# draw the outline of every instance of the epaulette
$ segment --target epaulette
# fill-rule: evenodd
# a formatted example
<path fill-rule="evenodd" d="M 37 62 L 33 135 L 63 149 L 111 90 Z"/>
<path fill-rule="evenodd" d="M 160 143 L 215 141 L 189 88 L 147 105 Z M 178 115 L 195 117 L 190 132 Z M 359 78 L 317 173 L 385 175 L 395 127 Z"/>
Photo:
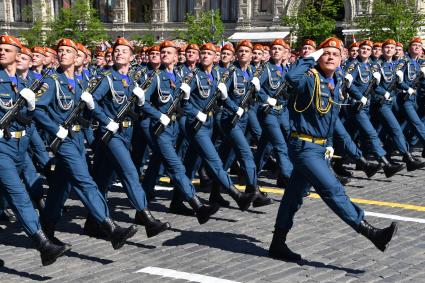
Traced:
<path fill-rule="evenodd" d="M 312 68 L 308 70 L 307 73 L 308 76 L 314 76 L 315 72 L 316 72 L 318 71 L 314 68 Z"/>
<path fill-rule="evenodd" d="M 58 74 L 56 73 L 54 73 L 48 76 L 51 77 L 53 80 L 57 80 L 58 78 Z"/>

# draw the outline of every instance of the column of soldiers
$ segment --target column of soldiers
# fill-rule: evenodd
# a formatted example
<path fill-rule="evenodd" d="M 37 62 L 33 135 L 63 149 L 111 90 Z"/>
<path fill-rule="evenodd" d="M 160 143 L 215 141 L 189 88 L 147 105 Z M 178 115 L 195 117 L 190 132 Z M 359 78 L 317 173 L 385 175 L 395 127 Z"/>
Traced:
<path fill-rule="evenodd" d="M 1 35 L 0 40 L 0 221 L 17 220 L 40 252 L 43 265 L 50 265 L 72 247 L 55 237 L 55 228 L 64 211 L 64 205 L 72 190 L 88 210 L 84 231 L 87 235 L 109 240 L 114 249 L 120 249 L 137 231 L 137 225 L 144 226 L 148 238 L 170 229 L 170 224 L 156 219 L 148 206 L 156 200 L 154 188 L 161 176 L 168 175 L 174 188 L 170 209 L 171 213 L 195 216 L 200 224 L 204 224 L 222 207 L 229 207 L 230 203 L 221 195 L 225 191 L 235 202 L 240 210 L 272 204 L 272 200 L 259 190 L 258 175 L 267 168 L 276 168 L 277 185 L 285 190 L 277 215 L 273 239 L 268 253 L 271 257 L 288 261 L 300 261 L 302 256 L 287 248 L 286 237 L 293 224 L 294 215 L 312 186 L 323 200 L 341 219 L 384 251 L 397 230 L 397 222 L 381 230 L 372 226 L 364 218 L 364 211 L 348 199 L 343 186 L 352 174 L 343 164 L 352 162 L 370 178 L 382 169 L 387 179 L 404 169 L 404 165 L 393 160 L 390 156 L 401 155 L 408 172 L 425 167 L 425 162 L 412 155 L 410 146 L 418 141 L 425 145 L 425 78 L 425 64 L 421 38 L 412 38 L 404 55 L 403 45 L 391 39 L 379 43 L 368 40 L 352 44 L 347 51 L 339 39 L 330 37 L 318 46 L 311 38 L 305 41 L 296 60 L 284 39 L 277 39 L 267 45 L 254 44 L 245 39 L 235 46 L 227 44 L 220 48 L 211 43 L 179 47 L 172 41 L 167 40 L 158 45 L 143 48 L 136 54 L 133 44 L 124 38 L 118 38 L 110 49 L 92 54 L 85 46 L 66 38 L 60 39 L 55 49 L 38 46 L 27 48 L 14 36 Z M 133 224 L 126 228 L 118 226 L 111 218 L 107 200 L 109 191 L 117 179 L 121 182 L 130 204 L 136 211 Z M 201 186 L 211 189 L 208 203 L 199 198 L 191 180 L 198 174 L 201 179 Z M 231 167 L 236 168 L 240 179 L 247 185 L 244 192 L 237 189 L 228 172 Z M 46 192 L 43 186 L 44 178 L 49 187 Z"/>

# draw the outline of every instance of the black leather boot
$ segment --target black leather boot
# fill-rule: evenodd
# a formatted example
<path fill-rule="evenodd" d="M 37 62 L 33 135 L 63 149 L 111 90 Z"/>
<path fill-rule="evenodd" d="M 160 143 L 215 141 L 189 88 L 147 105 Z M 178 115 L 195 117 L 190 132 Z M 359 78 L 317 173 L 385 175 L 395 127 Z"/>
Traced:
<path fill-rule="evenodd" d="M 338 175 L 344 177 L 352 177 L 353 173 L 344 168 L 343 163 L 341 159 L 334 161 L 332 165 L 334 172 Z"/>
<path fill-rule="evenodd" d="M 131 225 L 130 227 L 126 228 L 121 227 L 114 223 L 110 218 L 106 218 L 102 224 L 100 225 L 102 229 L 108 237 L 111 242 L 114 249 L 116 250 L 120 248 L 124 245 L 125 241 L 135 235 L 138 229 L 136 225 Z"/>
<path fill-rule="evenodd" d="M 425 158 L 425 147 L 424 145 L 421 156 L 424 158 Z"/>
<path fill-rule="evenodd" d="M 3 209 L 0 213 L 0 223 L 8 223 L 15 222 L 16 220 L 16 218 L 12 211 L 8 209 Z"/>
<path fill-rule="evenodd" d="M 267 197 L 267 194 L 260 191 L 258 186 L 254 185 L 247 185 L 245 191 L 245 193 L 252 194 L 252 193 L 256 195 L 255 196 L 252 204 L 254 208 L 255 207 L 259 207 L 268 205 L 272 204 L 272 200 L 271 199 Z"/>
<path fill-rule="evenodd" d="M 380 251 L 384 252 L 388 246 L 390 241 L 397 231 L 398 225 L 396 222 L 392 222 L 390 226 L 386 228 L 382 229 L 376 228 L 369 224 L 366 220 L 362 220 L 358 228 L 358 232 L 370 240 Z"/>
<path fill-rule="evenodd" d="M 278 173 L 277 179 L 276 182 L 276 186 L 279 188 L 286 188 L 288 185 L 289 179 L 281 174 L 282 173 Z"/>
<path fill-rule="evenodd" d="M 40 253 L 41 257 L 42 265 L 45 266 L 49 265 L 55 262 L 57 258 L 61 256 L 67 251 L 70 249 L 69 247 L 61 246 L 56 245 L 49 240 L 41 229 L 37 233 L 31 236 L 33 243 L 35 247 Z"/>
<path fill-rule="evenodd" d="M 221 186 L 219 182 L 214 180 L 211 189 L 211 191 L 209 199 L 209 203 L 213 205 L 216 205 L 224 207 L 228 207 L 230 206 L 230 202 L 224 199 L 221 194 L 220 192 Z"/>
<path fill-rule="evenodd" d="M 340 181 L 340 183 L 344 186 L 350 182 L 352 180 L 348 177 L 340 176 L 336 174 L 335 173 L 336 178 Z"/>
<path fill-rule="evenodd" d="M 207 172 L 207 171 L 204 166 L 200 166 L 202 167 L 198 170 L 198 174 L 200 179 L 200 188 L 205 190 L 209 190 L 213 184 L 213 182 L 211 178 L 209 176 Z"/>
<path fill-rule="evenodd" d="M 99 224 L 96 221 L 93 216 L 89 213 L 87 216 L 83 229 L 84 233 L 88 236 L 96 238 L 103 239 L 107 238 L 107 236 L 103 231 Z"/>
<path fill-rule="evenodd" d="M 289 248 L 286 244 L 286 240 L 287 234 L 290 231 L 285 229 L 276 228 L 274 232 L 273 237 L 271 244 L 269 248 L 269 255 L 271 258 L 280 259 L 280 260 L 294 262 L 301 261 L 302 259 L 301 255 L 293 252 Z"/>
<path fill-rule="evenodd" d="M 155 236 L 160 233 L 170 228 L 171 227 L 169 223 L 167 222 L 164 223 L 159 220 L 155 219 L 148 208 L 146 208 L 142 211 L 136 211 L 135 220 L 135 224 L 142 225 L 145 227 L 146 233 L 148 238 Z"/>
<path fill-rule="evenodd" d="M 219 206 L 210 205 L 206 205 L 202 204 L 198 197 L 195 194 L 188 202 L 195 212 L 195 214 L 199 223 L 199 224 L 203 224 L 207 222 L 213 214 L 214 214 L 218 211 L 219 207 Z"/>
<path fill-rule="evenodd" d="M 369 178 L 376 174 L 381 168 L 381 165 L 370 162 L 367 160 L 362 156 L 360 159 L 356 160 L 356 164 L 364 173 L 365 171 L 366 176 Z"/>
<path fill-rule="evenodd" d="M 238 190 L 235 186 L 231 186 L 229 189 L 229 194 L 236 202 L 240 210 L 243 211 L 247 210 L 251 204 L 255 197 L 255 193 L 243 193 Z"/>
<path fill-rule="evenodd" d="M 402 170 L 403 170 L 404 166 L 402 164 L 394 163 L 393 164 L 389 162 L 389 160 L 384 156 L 383 156 L 379 158 L 379 162 L 381 163 L 386 177 L 389 178 L 391 177 Z"/>
<path fill-rule="evenodd" d="M 183 202 L 183 197 L 181 196 L 181 192 L 174 188 L 172 198 L 169 209 L 169 212 L 180 215 L 188 216 L 192 216 L 195 214 L 193 210 L 187 207 Z"/>
<path fill-rule="evenodd" d="M 408 152 L 403 155 L 403 160 L 406 164 L 407 171 L 412 171 L 425 167 L 425 162 L 418 160 L 413 157 L 410 152 Z"/>
<path fill-rule="evenodd" d="M 46 223 L 42 222 L 41 225 L 43 230 L 45 234 L 52 243 L 59 246 L 63 246 L 68 249 L 70 249 L 72 245 L 68 243 L 63 242 L 54 236 L 55 232 L 55 223 L 50 223 L 52 222 Z"/>

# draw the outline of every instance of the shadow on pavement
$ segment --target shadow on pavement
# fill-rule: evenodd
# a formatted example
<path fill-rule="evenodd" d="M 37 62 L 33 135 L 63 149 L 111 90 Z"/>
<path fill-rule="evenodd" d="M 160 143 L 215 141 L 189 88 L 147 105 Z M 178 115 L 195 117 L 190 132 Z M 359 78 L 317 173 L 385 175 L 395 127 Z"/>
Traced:
<path fill-rule="evenodd" d="M 10 268 L 4 266 L 4 261 L 2 260 L 0 260 L 0 274 L 3 273 L 5 273 L 18 276 L 23 278 L 27 278 L 36 281 L 46 281 L 52 279 L 52 277 L 46 276 L 42 276 L 37 274 L 33 274 L 31 273 L 18 271 L 14 269 Z"/>
<path fill-rule="evenodd" d="M 363 270 L 354 269 L 348 268 L 340 267 L 330 264 L 325 264 L 321 262 L 313 261 L 309 261 L 304 259 L 301 261 L 296 263 L 301 266 L 310 266 L 320 268 L 325 268 L 334 270 L 338 270 L 346 272 L 352 274 L 361 274 L 366 272 Z"/>

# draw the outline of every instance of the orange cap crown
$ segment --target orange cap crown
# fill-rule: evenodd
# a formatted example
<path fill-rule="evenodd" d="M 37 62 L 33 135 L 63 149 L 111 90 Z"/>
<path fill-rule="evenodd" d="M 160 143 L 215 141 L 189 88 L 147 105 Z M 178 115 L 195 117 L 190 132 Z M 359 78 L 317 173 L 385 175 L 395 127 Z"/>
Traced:
<path fill-rule="evenodd" d="M 60 39 L 57 45 L 57 49 L 58 48 L 61 46 L 67 46 L 73 48 L 77 51 L 78 50 L 75 42 L 72 40 L 68 38 L 63 38 L 61 39 Z"/>
<path fill-rule="evenodd" d="M 7 44 L 15 46 L 21 49 L 23 46 L 19 39 L 18 39 L 15 37 L 7 35 L 1 35 L 0 38 L 0 44 Z"/>

